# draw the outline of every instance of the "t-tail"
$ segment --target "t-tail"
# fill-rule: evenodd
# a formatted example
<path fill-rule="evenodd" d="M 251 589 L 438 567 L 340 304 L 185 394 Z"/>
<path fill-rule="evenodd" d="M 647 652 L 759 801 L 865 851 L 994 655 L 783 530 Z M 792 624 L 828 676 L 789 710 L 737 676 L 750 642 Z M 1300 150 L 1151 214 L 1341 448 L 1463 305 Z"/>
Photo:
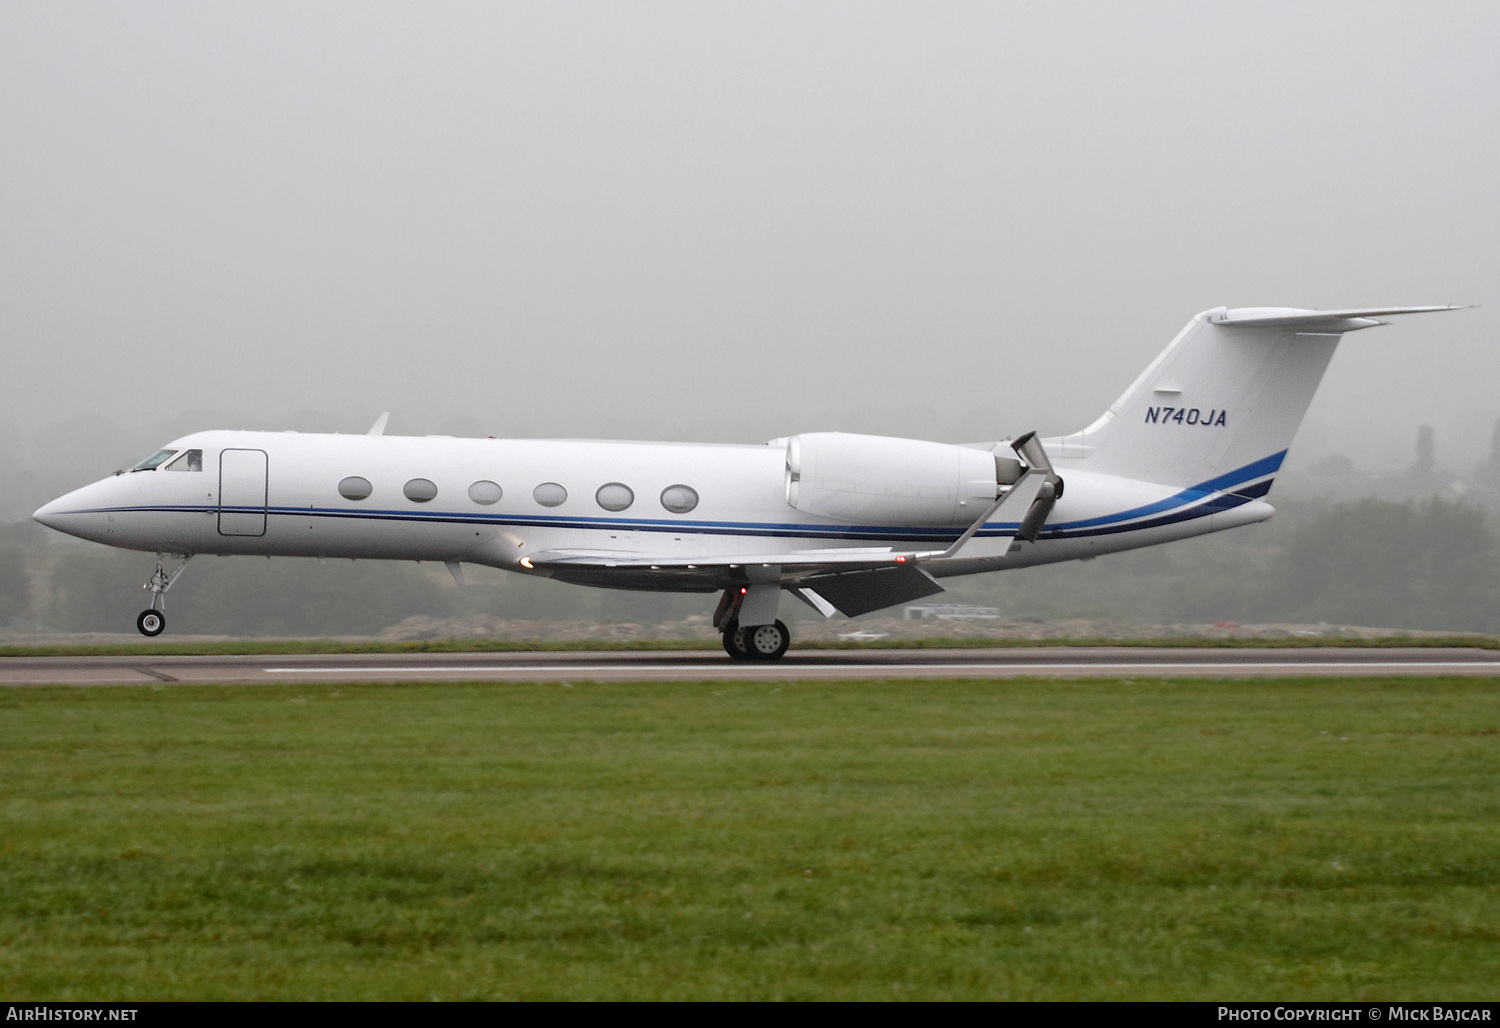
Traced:
<path fill-rule="evenodd" d="M 1318 311 L 1286 308 L 1217 308 L 1198 314 L 1099 419 L 1079 433 L 1045 442 L 1052 457 L 1097 471 L 1177 487 L 1201 486 L 1248 496 L 1264 496 L 1283 460 L 1343 333 L 1381 325 L 1386 316 L 1460 309 L 1447 306 Z"/>

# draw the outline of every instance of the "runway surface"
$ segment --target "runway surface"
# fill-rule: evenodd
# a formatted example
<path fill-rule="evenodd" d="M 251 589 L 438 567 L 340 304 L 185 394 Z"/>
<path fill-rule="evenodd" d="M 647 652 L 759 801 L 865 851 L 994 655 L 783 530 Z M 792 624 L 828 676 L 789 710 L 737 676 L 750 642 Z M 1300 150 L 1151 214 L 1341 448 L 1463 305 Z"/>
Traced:
<path fill-rule="evenodd" d="M 713 651 L 637 651 L 194 656 L 0 657 L 0 685 L 198 684 L 378 681 L 638 681 L 753 680 L 762 681 L 947 678 L 1088 677 L 1235 677 L 1414 675 L 1500 676 L 1500 651 L 1455 648 L 1325 649 L 1151 649 L 1128 647 L 1042 647 L 1007 649 L 793 651 L 777 664 L 737 662 Z"/>

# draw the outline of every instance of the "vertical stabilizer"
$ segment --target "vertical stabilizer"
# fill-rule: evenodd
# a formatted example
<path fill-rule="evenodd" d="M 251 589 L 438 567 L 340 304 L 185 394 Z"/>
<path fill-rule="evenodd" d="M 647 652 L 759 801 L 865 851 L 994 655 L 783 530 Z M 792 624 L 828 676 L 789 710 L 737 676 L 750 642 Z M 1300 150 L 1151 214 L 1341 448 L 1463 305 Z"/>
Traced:
<path fill-rule="evenodd" d="M 1080 459 L 1092 470 L 1181 487 L 1212 481 L 1217 488 L 1258 496 L 1266 492 L 1303 418 L 1343 333 L 1383 324 L 1379 317 L 1457 308 L 1437 307 L 1320 311 L 1280 308 L 1220 308 L 1198 314 L 1109 409 L 1083 432 L 1046 442 L 1048 452 L 1061 461 Z"/>

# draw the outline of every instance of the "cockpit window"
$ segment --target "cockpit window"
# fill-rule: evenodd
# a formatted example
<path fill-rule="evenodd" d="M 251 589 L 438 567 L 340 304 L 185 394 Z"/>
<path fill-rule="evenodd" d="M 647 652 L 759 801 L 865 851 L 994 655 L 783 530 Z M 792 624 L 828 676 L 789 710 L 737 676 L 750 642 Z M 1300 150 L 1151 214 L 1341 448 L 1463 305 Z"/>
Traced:
<path fill-rule="evenodd" d="M 162 469 L 166 471 L 185 471 L 198 472 L 202 471 L 202 449 L 189 449 L 183 451 Z"/>
<path fill-rule="evenodd" d="M 143 471 L 154 470 L 178 452 L 171 449 L 162 449 L 149 456 L 131 469 L 133 471 Z"/>

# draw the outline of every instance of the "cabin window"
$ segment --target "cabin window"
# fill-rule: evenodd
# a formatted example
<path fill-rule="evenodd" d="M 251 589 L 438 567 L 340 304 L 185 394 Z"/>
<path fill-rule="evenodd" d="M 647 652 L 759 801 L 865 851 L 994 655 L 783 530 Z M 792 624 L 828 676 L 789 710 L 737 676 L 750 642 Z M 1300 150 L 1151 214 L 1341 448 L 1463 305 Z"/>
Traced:
<path fill-rule="evenodd" d="M 363 500 L 371 495 L 373 490 L 372 484 L 365 478 L 358 476 L 350 476 L 341 480 L 338 485 L 338 492 L 346 499 L 353 501 Z"/>
<path fill-rule="evenodd" d="M 185 450 L 162 469 L 169 471 L 182 471 L 201 472 L 203 451 L 198 449 Z"/>
<path fill-rule="evenodd" d="M 661 494 L 660 501 L 663 507 L 670 512 L 680 514 L 692 511 L 697 505 L 699 501 L 699 495 L 692 487 L 681 484 L 677 484 L 667 487 Z"/>
<path fill-rule="evenodd" d="M 633 503 L 634 497 L 633 491 L 623 483 L 613 482 L 602 485 L 596 493 L 596 502 L 603 508 L 609 511 L 621 511 L 626 509 Z"/>
<path fill-rule="evenodd" d="M 500 485 L 492 481 L 482 480 L 473 483 L 468 490 L 469 497 L 473 502 L 485 505 L 495 504 L 502 497 L 503 491 Z"/>
<path fill-rule="evenodd" d="M 554 507 L 559 506 L 567 500 L 567 490 L 561 485 L 554 482 L 548 482 L 537 486 L 533 492 L 534 500 L 540 505 L 546 507 Z"/>
<path fill-rule="evenodd" d="M 163 449 L 154 453 L 133 467 L 131 471 L 147 471 L 155 469 L 179 451 L 171 449 Z"/>
<path fill-rule="evenodd" d="M 403 488 L 403 494 L 410 500 L 414 502 L 427 502 L 436 497 L 438 490 L 436 485 L 432 481 L 422 478 L 416 478 L 406 482 Z"/>

